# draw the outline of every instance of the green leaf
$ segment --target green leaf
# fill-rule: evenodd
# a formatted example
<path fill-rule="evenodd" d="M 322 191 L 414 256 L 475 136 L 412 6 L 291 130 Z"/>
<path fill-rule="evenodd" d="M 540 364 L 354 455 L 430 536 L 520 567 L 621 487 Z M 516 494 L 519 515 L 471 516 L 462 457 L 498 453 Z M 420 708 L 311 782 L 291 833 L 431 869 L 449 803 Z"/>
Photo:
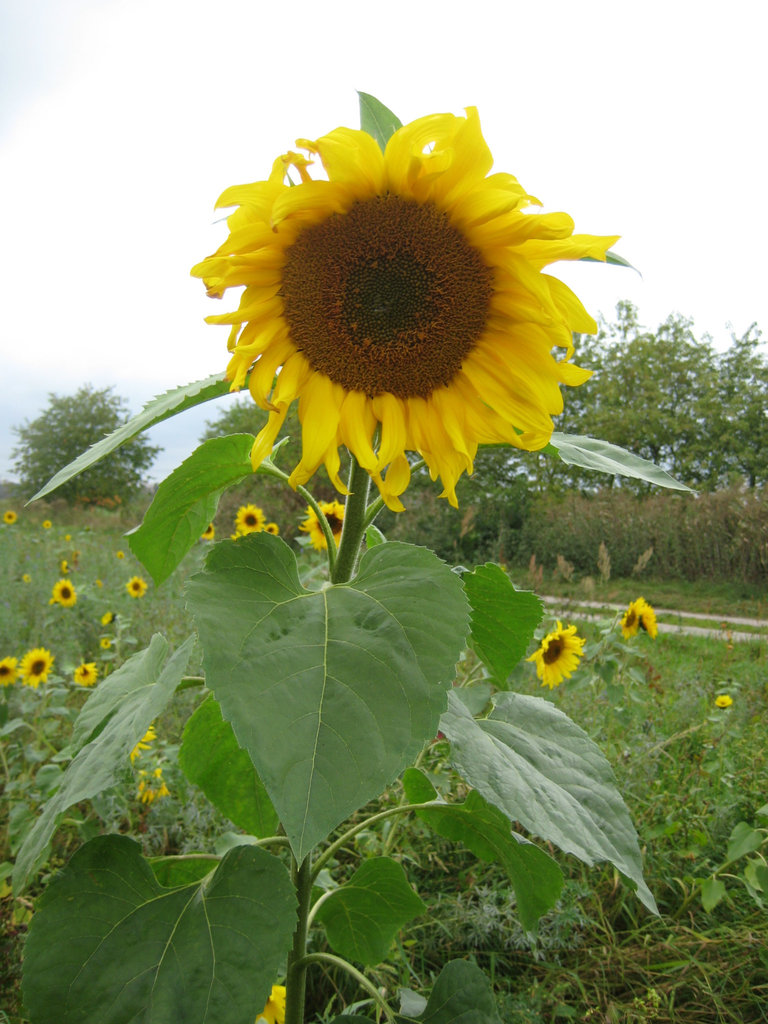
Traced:
<path fill-rule="evenodd" d="M 545 450 L 554 449 L 562 461 L 568 464 L 609 474 L 637 478 L 658 486 L 694 493 L 691 488 L 678 481 L 653 463 L 618 446 L 604 441 L 585 436 L 564 434 L 556 432 L 551 435 L 550 443 Z"/>
<path fill-rule="evenodd" d="M 742 820 L 733 829 L 728 842 L 726 854 L 726 863 L 732 863 L 745 855 L 758 849 L 766 839 L 764 833 L 754 829 Z"/>
<path fill-rule="evenodd" d="M 444 966 L 431 992 L 421 1024 L 501 1024 L 490 982 L 484 973 L 473 963 L 463 960 L 452 960 Z"/>
<path fill-rule="evenodd" d="M 415 813 L 439 835 L 461 843 L 478 857 L 486 861 L 500 863 L 506 872 L 515 891 L 518 915 L 524 928 L 529 932 L 535 931 L 539 918 L 555 905 L 563 886 L 563 875 L 557 864 L 543 850 L 525 840 L 519 841 L 511 832 L 509 819 L 500 811 L 486 802 L 476 790 L 472 790 L 463 804 L 444 804 Z M 436 799 L 437 795 L 428 779 L 418 769 L 407 769 L 403 777 L 404 789 L 410 803 L 421 803 Z"/>
<path fill-rule="evenodd" d="M 135 655 L 116 672 L 103 681 L 90 697 L 81 715 L 93 723 L 106 708 L 111 716 L 102 730 L 80 750 L 66 769 L 60 787 L 45 804 L 35 824 L 27 835 L 19 852 L 13 875 L 13 889 L 18 894 L 23 890 L 39 856 L 53 834 L 63 813 L 72 805 L 95 796 L 112 786 L 128 770 L 130 753 L 171 698 L 186 669 L 194 641 L 192 636 L 166 660 L 168 645 L 164 638 L 156 633 L 148 649 Z M 92 700 L 99 710 L 97 714 L 87 714 Z"/>
<path fill-rule="evenodd" d="M 217 868 L 219 858 L 189 855 L 181 856 L 168 856 L 152 858 L 149 862 L 156 879 L 160 885 L 166 888 L 174 888 L 198 882 Z"/>
<path fill-rule="evenodd" d="M 255 847 L 239 846 L 226 856 L 210 879 L 181 888 L 163 889 L 134 841 L 122 836 L 101 836 L 84 845 L 41 895 L 25 946 L 24 996 L 33 1024 L 134 1024 L 139 1021 L 167 1024 L 189 1021 L 198 1024 L 239 1024 L 254 1020 L 265 1004 L 275 977 L 291 944 L 295 920 L 295 895 L 286 869 L 278 859 Z"/>
<path fill-rule="evenodd" d="M 246 832 L 260 838 L 274 834 L 278 824 L 277 814 L 249 756 L 238 744 L 230 724 L 223 720 L 220 707 L 212 697 L 208 697 L 197 709 L 188 721 L 184 730 L 178 763 L 189 780 L 200 787 L 210 801 L 231 821 Z"/>
<path fill-rule="evenodd" d="M 54 475 L 49 482 L 29 500 L 35 500 L 45 496 L 67 481 L 91 466 L 145 430 L 185 410 L 229 393 L 230 385 L 222 372 L 202 380 L 174 389 L 152 399 L 144 407 L 141 412 L 97 443 Z"/>
<path fill-rule="evenodd" d="M 397 933 L 406 923 L 424 912 L 425 905 L 412 889 L 401 866 L 391 858 L 375 857 L 364 861 L 347 883 L 332 891 L 320 907 L 316 916 L 325 925 L 328 941 L 336 952 L 348 960 L 356 961 L 368 966 L 374 966 L 384 960 Z"/>
<path fill-rule="evenodd" d="M 726 894 L 726 886 L 722 881 L 713 876 L 701 880 L 701 890 L 702 906 L 706 912 L 710 912 L 719 904 Z"/>
<path fill-rule="evenodd" d="M 534 593 L 517 590 L 499 565 L 487 563 L 462 577 L 471 609 L 471 639 L 477 654 L 500 682 L 504 682 L 513 668 L 524 655 L 535 630 L 543 616 L 543 605 Z"/>
<path fill-rule="evenodd" d="M 768 866 L 761 861 L 754 859 L 748 862 L 744 870 L 744 877 L 748 885 L 754 890 L 768 895 Z"/>
<path fill-rule="evenodd" d="M 370 94 L 358 91 L 360 114 L 361 128 L 376 140 L 383 152 L 387 143 L 396 130 L 402 127 L 402 123 L 392 111 Z"/>
<path fill-rule="evenodd" d="M 581 257 L 580 261 L 588 262 L 605 263 L 634 270 L 642 278 L 641 272 L 627 260 L 616 253 L 610 250 L 605 253 L 605 260 L 600 260 L 590 256 Z"/>
<path fill-rule="evenodd" d="M 129 547 L 151 575 L 156 585 L 168 578 L 187 553 L 196 543 L 213 518 L 222 492 L 253 473 L 250 458 L 254 437 L 249 434 L 236 434 L 207 440 L 160 484 L 141 524 L 128 534 Z"/>
<path fill-rule="evenodd" d="M 589 864 L 608 860 L 637 885 L 638 898 L 656 914 L 656 903 L 642 876 L 642 861 L 636 835 L 626 807 L 618 791 L 610 765 L 594 742 L 558 708 L 541 698 L 503 692 L 495 697 L 493 711 L 485 720 L 474 720 L 455 696 L 449 693 L 449 710 L 442 717 L 440 727 L 451 743 L 451 758 L 458 772 L 489 802 L 530 831 Z"/>
<path fill-rule="evenodd" d="M 241 746 L 247 750 L 271 798 L 299 861 L 340 822 L 383 790 L 435 734 L 467 630 L 467 607 L 459 578 L 429 550 L 400 543 L 386 543 L 364 552 L 356 579 L 311 593 L 301 585 L 295 556 L 281 539 L 261 533 L 217 545 L 209 554 L 204 571 L 190 579 L 187 592 L 203 646 L 207 685 L 212 689 Z"/>

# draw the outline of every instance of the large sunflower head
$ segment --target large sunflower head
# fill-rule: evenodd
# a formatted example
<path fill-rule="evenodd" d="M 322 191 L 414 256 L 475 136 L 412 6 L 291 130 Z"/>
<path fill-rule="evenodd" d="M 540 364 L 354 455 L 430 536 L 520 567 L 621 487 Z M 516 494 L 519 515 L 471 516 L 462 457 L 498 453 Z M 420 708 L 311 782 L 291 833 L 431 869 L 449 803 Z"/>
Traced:
<path fill-rule="evenodd" d="M 245 286 L 237 312 L 208 317 L 209 322 L 231 325 L 228 376 L 235 390 L 247 383 L 254 400 L 271 413 L 250 454 L 255 469 L 271 451 L 291 403 L 299 398 L 303 453 L 290 478 L 294 486 L 306 482 L 322 463 L 341 493 L 339 447 L 344 444 L 373 477 L 389 507 L 397 511 L 410 478 L 408 450 L 420 454 L 450 502 L 456 505 L 455 485 L 462 472 L 471 472 L 478 444 L 504 442 L 529 451 L 544 447 L 552 434 L 552 417 L 563 409 L 560 384 L 581 384 L 590 374 L 551 354 L 554 347 L 572 351 L 572 331 L 595 332 L 595 323 L 569 288 L 543 271 L 557 260 L 602 259 L 615 238 L 573 234 L 573 220 L 565 213 L 531 214 L 532 199 L 511 174 L 489 173 L 493 162 L 474 107 L 463 118 L 447 114 L 424 117 L 395 131 L 383 152 L 366 132 L 339 127 L 317 141 L 296 143 L 321 162 L 324 178 L 310 176 L 312 160 L 291 152 L 276 160 L 268 180 L 227 189 L 216 205 L 239 207 L 229 218 L 230 237 L 214 254 L 193 268 L 213 297 L 221 297 L 229 287 Z"/>
<path fill-rule="evenodd" d="M 585 639 L 578 636 L 575 624 L 564 628 L 558 620 L 556 629 L 544 636 L 538 648 L 527 660 L 535 663 L 538 678 L 542 680 L 542 686 L 547 686 L 552 690 L 575 671 L 583 654 Z"/>
<path fill-rule="evenodd" d="M 41 682 L 46 682 L 49 673 L 54 663 L 55 659 L 47 649 L 37 648 L 29 651 L 23 656 L 19 670 L 22 677 L 22 683 L 36 689 Z"/>

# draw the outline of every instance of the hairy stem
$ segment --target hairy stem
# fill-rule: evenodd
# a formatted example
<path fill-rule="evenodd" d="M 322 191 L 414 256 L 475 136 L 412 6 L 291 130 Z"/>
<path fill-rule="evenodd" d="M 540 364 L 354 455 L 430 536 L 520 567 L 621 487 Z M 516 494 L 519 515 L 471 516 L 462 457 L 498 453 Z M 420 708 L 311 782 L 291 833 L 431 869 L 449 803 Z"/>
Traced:
<path fill-rule="evenodd" d="M 300 866 L 292 856 L 292 878 L 298 899 L 297 924 L 294 934 L 292 948 L 288 955 L 286 977 L 286 999 L 285 1024 L 303 1024 L 306 992 L 306 970 L 308 965 L 306 951 L 312 887 L 311 854 L 307 856 Z"/>
<path fill-rule="evenodd" d="M 331 570 L 331 582 L 336 584 L 348 582 L 354 574 L 366 526 L 366 514 L 368 494 L 370 485 L 370 477 L 367 471 L 361 467 L 356 458 L 351 454 L 351 464 L 349 480 L 349 493 L 346 503 L 341 538 L 335 564 Z"/>

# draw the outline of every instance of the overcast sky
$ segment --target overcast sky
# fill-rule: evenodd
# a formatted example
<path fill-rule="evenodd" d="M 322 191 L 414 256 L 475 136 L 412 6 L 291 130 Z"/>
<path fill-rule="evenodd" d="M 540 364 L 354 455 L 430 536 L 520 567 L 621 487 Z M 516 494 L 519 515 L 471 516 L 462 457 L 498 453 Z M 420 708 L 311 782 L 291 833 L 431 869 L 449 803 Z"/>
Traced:
<path fill-rule="evenodd" d="M 766 263 L 764 19 L 763 4 L 600 0 L 519 2 L 324 2 L 281 4 L 243 0 L 14 0 L 0 6 L 0 155 L 3 400 L 0 404 L 0 479 L 10 475 L 11 426 L 40 413 L 50 392 L 68 394 L 84 383 L 115 387 L 136 412 L 152 395 L 225 368 L 227 329 L 204 325 L 203 316 L 237 305 L 235 299 L 213 304 L 188 269 L 224 240 L 212 206 L 226 185 L 266 178 L 275 155 L 342 124 L 358 126 L 357 88 L 375 94 L 405 120 L 476 104 L 497 170 L 509 171 L 550 210 L 566 210 L 582 232 L 623 235 L 615 248 L 644 274 L 589 263 L 558 270 L 592 312 L 610 315 L 621 297 L 637 303 L 643 324 L 653 328 L 675 310 L 689 316 L 721 346 L 755 321 L 768 326 Z M 189 413 L 151 436 L 167 449 L 153 473 L 161 478 L 196 447 L 204 414 Z"/>

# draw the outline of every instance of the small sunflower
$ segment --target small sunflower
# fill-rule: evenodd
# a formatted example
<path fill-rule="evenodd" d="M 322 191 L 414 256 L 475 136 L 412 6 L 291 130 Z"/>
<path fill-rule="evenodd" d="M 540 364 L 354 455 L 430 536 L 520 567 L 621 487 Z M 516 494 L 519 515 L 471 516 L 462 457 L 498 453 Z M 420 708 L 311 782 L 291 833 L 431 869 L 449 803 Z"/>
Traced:
<path fill-rule="evenodd" d="M 71 582 L 67 579 L 61 579 L 53 586 L 52 593 L 49 603 L 53 604 L 57 603 L 65 607 L 71 607 L 76 604 L 77 598 L 75 589 Z"/>
<path fill-rule="evenodd" d="M 116 613 L 112 611 L 107 611 L 101 616 L 100 621 L 101 625 L 105 626 L 110 624 L 115 621 L 116 617 Z"/>
<path fill-rule="evenodd" d="M 95 582 L 96 587 L 100 589 L 103 588 L 103 583 L 101 579 L 96 579 Z"/>
<path fill-rule="evenodd" d="M 60 570 L 61 574 L 65 576 L 69 574 L 70 570 L 68 561 L 66 559 L 62 559 L 60 563 Z"/>
<path fill-rule="evenodd" d="M 733 704 L 733 700 L 731 696 L 726 694 L 721 694 L 715 698 L 715 706 L 720 709 L 725 709 L 731 707 Z"/>
<path fill-rule="evenodd" d="M 279 536 L 279 525 L 275 522 L 268 522 L 264 527 L 264 531 L 274 536 Z"/>
<path fill-rule="evenodd" d="M 327 520 L 337 545 L 339 544 L 343 523 L 345 510 L 344 505 L 337 501 L 327 502 L 318 502 L 320 508 Z M 326 539 L 318 518 L 313 508 L 307 506 L 307 515 L 305 519 L 299 526 L 300 531 L 308 533 L 313 546 L 317 550 L 325 550 L 327 546 Z"/>
<path fill-rule="evenodd" d="M 129 756 L 132 763 L 141 756 L 143 751 L 150 749 L 151 744 L 157 739 L 156 732 L 154 725 L 150 725 L 148 729 L 142 738 L 138 742 L 132 750 Z"/>
<path fill-rule="evenodd" d="M 583 654 L 585 639 L 576 635 L 576 626 L 572 625 L 564 628 L 558 619 L 556 629 L 548 634 L 542 639 L 538 648 L 527 660 L 535 663 L 538 678 L 542 680 L 542 686 L 549 686 L 552 690 L 575 671 Z"/>
<path fill-rule="evenodd" d="M 628 639 L 637 634 L 641 627 L 652 638 L 656 638 L 658 631 L 656 616 L 653 607 L 640 597 L 629 605 L 621 620 L 620 625 L 623 637 Z"/>
<path fill-rule="evenodd" d="M 100 648 L 103 650 L 107 650 L 111 649 L 112 645 L 112 638 L 104 636 L 100 640 Z"/>
<path fill-rule="evenodd" d="M 131 597 L 137 599 L 142 597 L 147 591 L 148 587 L 147 583 L 139 576 L 133 576 L 126 584 L 126 589 Z"/>
<path fill-rule="evenodd" d="M 118 550 L 116 553 L 116 557 L 118 560 L 122 560 L 125 558 L 125 554 L 122 550 Z"/>
<path fill-rule="evenodd" d="M 209 523 L 205 530 L 201 536 L 201 540 L 210 541 L 214 540 L 215 536 L 215 527 L 213 523 Z"/>
<path fill-rule="evenodd" d="M 46 682 L 49 673 L 54 663 L 55 659 L 47 649 L 37 648 L 29 651 L 23 656 L 19 670 L 22 677 L 22 683 L 36 689 L 41 682 Z"/>
<path fill-rule="evenodd" d="M 259 532 L 263 530 L 266 522 L 266 518 L 262 509 L 252 504 L 248 504 L 240 507 L 237 512 L 235 519 L 236 534 L 243 535 L 253 532 Z"/>
<path fill-rule="evenodd" d="M 71 534 L 68 533 L 64 535 L 64 541 L 68 543 L 69 542 L 71 541 Z"/>
<path fill-rule="evenodd" d="M 96 664 L 92 662 L 90 663 L 82 663 L 74 670 L 74 681 L 80 685 L 86 687 L 92 686 L 97 682 L 98 676 L 98 670 Z"/>
<path fill-rule="evenodd" d="M 43 529 L 48 530 L 52 528 L 52 522 L 47 519 L 42 522 L 42 527 Z"/>
<path fill-rule="evenodd" d="M 151 772 L 144 769 L 139 770 L 139 783 L 137 792 L 137 796 L 143 804 L 151 804 L 157 799 L 161 799 L 170 796 L 170 792 L 162 776 L 162 768 L 158 767 Z"/>
<path fill-rule="evenodd" d="M 531 214 L 527 208 L 537 203 L 509 173 L 489 174 L 494 160 L 482 135 L 477 109 L 468 107 L 465 118 L 443 113 L 424 117 L 396 130 L 383 153 L 374 139 L 363 131 L 339 127 L 316 141 L 298 140 L 297 145 L 319 159 L 328 180 L 310 177 L 311 160 L 292 151 L 277 159 L 267 180 L 226 189 L 216 206 L 239 207 L 228 219 L 230 236 L 215 253 L 191 269 L 202 278 L 211 297 L 221 298 L 229 288 L 245 287 L 237 312 L 207 317 L 209 323 L 230 324 L 228 377 L 236 391 L 247 382 L 252 398 L 270 414 L 250 453 L 254 470 L 270 453 L 292 402 L 298 398 L 303 453 L 289 480 L 293 486 L 305 483 L 322 463 L 341 494 L 339 446 L 345 445 L 374 479 L 389 507 L 398 512 L 411 475 L 406 451 L 419 452 L 451 504 L 457 505 L 455 486 L 462 472 L 471 473 L 478 445 L 504 443 L 529 451 L 541 450 L 550 440 L 554 417 L 564 409 L 560 386 L 582 384 L 591 374 L 569 363 L 573 332 L 595 333 L 597 325 L 568 287 L 543 271 L 558 260 L 603 259 L 616 238 L 574 234 L 574 221 L 565 213 Z M 554 359 L 553 346 L 565 349 L 565 360 Z M 291 168 L 301 182 L 291 182 Z"/>
<path fill-rule="evenodd" d="M 18 517 L 17 513 L 12 510 L 6 510 L 3 515 L 3 522 L 8 525 L 13 525 L 17 521 Z"/>
<path fill-rule="evenodd" d="M 32 583 L 31 582 L 31 575 L 28 573 L 24 573 L 21 578 L 22 582 L 26 584 Z"/>
<path fill-rule="evenodd" d="M 261 1024 L 262 1020 L 269 1024 L 284 1024 L 285 1017 L 286 989 L 284 986 L 274 985 L 271 990 L 271 993 L 263 1010 L 256 1020 L 256 1024 Z"/>
<path fill-rule="evenodd" d="M 0 660 L 0 685 L 5 686 L 13 685 L 18 675 L 18 660 L 14 657 L 7 657 Z"/>

